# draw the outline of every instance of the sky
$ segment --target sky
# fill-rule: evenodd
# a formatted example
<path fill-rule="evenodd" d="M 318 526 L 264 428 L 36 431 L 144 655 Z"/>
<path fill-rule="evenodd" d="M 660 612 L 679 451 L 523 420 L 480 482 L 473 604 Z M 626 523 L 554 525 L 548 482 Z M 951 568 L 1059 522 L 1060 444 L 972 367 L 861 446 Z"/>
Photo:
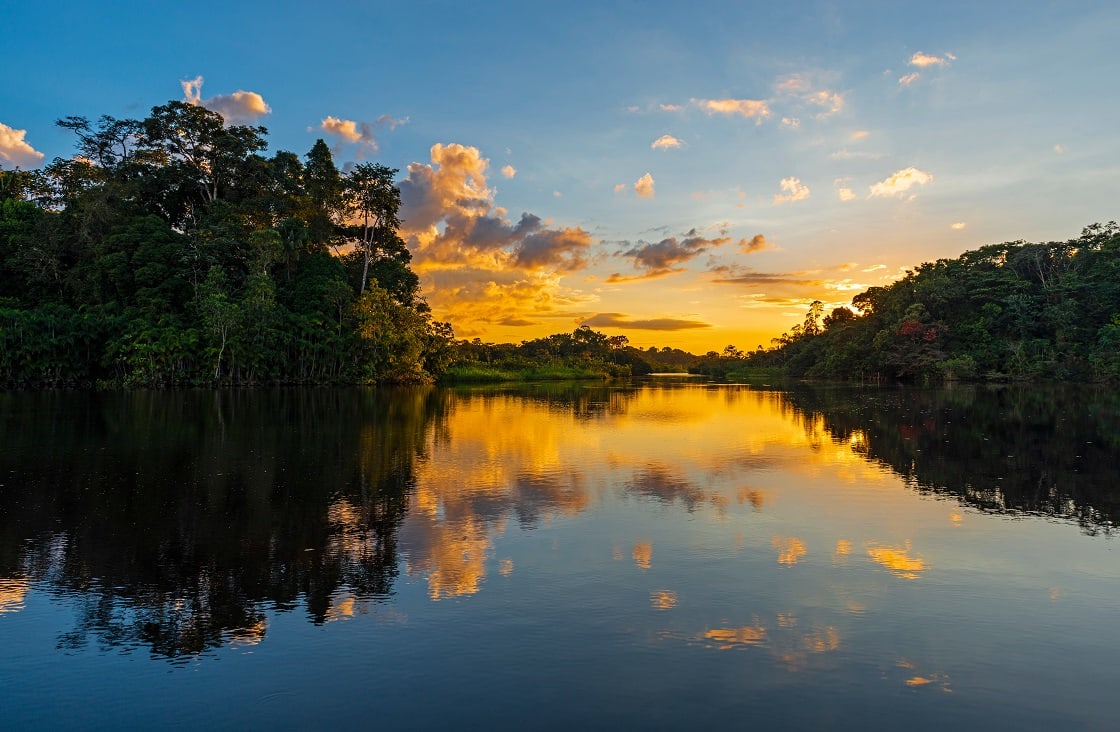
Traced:
<path fill-rule="evenodd" d="M 6 3 L 0 37 L 8 70 L 0 84 L 0 167 L 30 169 L 75 152 L 73 136 L 53 123 L 67 115 L 139 117 L 172 99 L 191 100 L 221 113 L 230 123 L 265 125 L 271 151 L 307 152 L 319 137 L 328 142 L 340 167 L 368 160 L 398 169 L 404 235 L 435 318 L 450 321 L 458 337 L 513 343 L 587 325 L 640 347 L 673 346 L 700 353 L 732 345 L 750 351 L 800 323 L 813 299 L 837 308 L 870 286 L 888 284 L 922 262 L 954 257 L 988 243 L 1074 239 L 1086 225 L 1120 218 L 1119 6 L 1112 2 L 661 2 L 334 2 L 66 2 Z"/>

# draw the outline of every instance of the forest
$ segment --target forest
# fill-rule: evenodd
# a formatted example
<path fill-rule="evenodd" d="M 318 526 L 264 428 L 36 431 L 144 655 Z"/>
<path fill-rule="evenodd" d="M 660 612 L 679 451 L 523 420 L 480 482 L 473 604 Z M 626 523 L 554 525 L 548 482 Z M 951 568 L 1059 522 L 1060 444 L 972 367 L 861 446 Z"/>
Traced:
<path fill-rule="evenodd" d="M 730 346 L 698 356 L 671 347 L 635 349 L 624 335 L 609 336 L 586 327 L 510 345 L 455 339 L 451 325 L 433 320 L 399 231 L 401 199 L 393 168 L 365 162 L 339 169 L 321 138 L 303 157 L 283 150 L 266 158 L 266 128 L 226 124 L 219 114 L 189 103 L 171 100 L 142 119 L 68 117 L 57 122 L 75 136 L 76 154 L 33 171 L 0 171 L 0 388 L 396 383 L 500 381 L 514 379 L 597 378 L 684 371 L 731 378 L 760 373 L 824 379 L 926 382 L 948 380 L 1120 380 L 1120 229 L 1115 222 L 1087 226 L 1078 238 L 1063 242 L 995 244 L 919 266 L 891 285 L 871 288 L 827 314 L 821 301 L 812 302 L 803 322 L 752 353 Z"/>
<path fill-rule="evenodd" d="M 905 381 L 980 380 L 1111 381 L 1120 378 L 1120 229 L 1115 222 L 1087 226 L 1078 238 L 1062 242 L 1031 243 L 1020 241 L 985 246 L 953 258 L 922 264 L 888 286 L 871 288 L 853 298 L 852 308 L 839 307 L 826 314 L 820 301 L 813 302 L 801 323 L 774 340 L 772 348 L 721 360 L 716 366 L 725 373 L 761 368 L 778 370 L 796 377 L 853 380 L 900 380 Z"/>
<path fill-rule="evenodd" d="M 398 234 L 400 195 L 392 179 L 397 171 L 379 164 L 360 163 L 340 172 L 322 139 L 302 158 L 285 150 L 265 158 L 266 128 L 225 124 L 221 116 L 200 106 L 174 101 L 154 108 L 146 119 L 68 117 L 57 122 L 76 136 L 76 154 L 34 171 L 0 171 L 0 386 L 11 389 L 56 386 L 169 386 L 210 384 L 424 382 L 439 376 L 450 359 L 452 334 L 449 324 L 433 321 L 410 265 L 411 254 Z"/>

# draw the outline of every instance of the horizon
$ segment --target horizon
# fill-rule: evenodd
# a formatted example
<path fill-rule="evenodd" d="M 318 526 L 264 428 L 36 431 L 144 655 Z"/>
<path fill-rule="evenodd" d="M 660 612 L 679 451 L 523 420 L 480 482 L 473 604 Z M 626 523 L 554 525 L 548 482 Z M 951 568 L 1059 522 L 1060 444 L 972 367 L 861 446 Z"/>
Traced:
<path fill-rule="evenodd" d="M 1110 46 L 1120 28 L 1120 10 L 1100 1 L 1058 8 L 1042 3 L 840 8 L 821 1 L 810 10 L 705 3 L 687 8 L 659 2 L 623 9 L 584 5 L 549 12 L 501 2 L 470 9 L 444 2 L 342 8 L 329 15 L 289 2 L 231 7 L 207 3 L 131 13 L 125 24 L 111 7 L 48 2 L 11 10 L 4 46 L 22 63 L 0 91 L 0 167 L 30 169 L 74 154 L 74 139 L 53 122 L 68 115 L 138 117 L 169 99 L 184 99 L 219 112 L 231 123 L 264 125 L 270 149 L 305 154 L 318 137 L 326 138 L 340 167 L 368 159 L 399 169 L 404 235 L 435 319 L 451 322 L 457 338 L 511 344 L 587 326 L 642 348 L 671 346 L 697 355 L 733 345 L 750 352 L 800 322 L 813 299 L 830 311 L 870 287 L 888 284 L 923 263 L 1004 241 L 1071 240 L 1088 224 L 1113 220 L 1120 187 L 1120 140 L 1112 128 L 1120 101 L 1105 93 L 1116 70 Z M 339 30 L 361 30 L 366 43 L 338 43 Z M 199 19 L 221 18 L 220 32 L 199 32 Z"/>

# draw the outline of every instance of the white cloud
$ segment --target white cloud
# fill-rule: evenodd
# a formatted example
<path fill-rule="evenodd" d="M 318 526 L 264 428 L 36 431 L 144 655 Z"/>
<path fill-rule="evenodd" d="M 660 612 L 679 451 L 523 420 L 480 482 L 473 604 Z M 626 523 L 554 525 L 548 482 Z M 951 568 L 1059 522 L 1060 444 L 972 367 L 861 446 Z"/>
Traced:
<path fill-rule="evenodd" d="M 221 115 L 227 124 L 234 125 L 247 124 L 260 117 L 271 112 L 271 109 L 259 93 L 240 90 L 230 94 L 221 94 L 205 99 L 201 99 L 201 90 L 204 80 L 202 76 L 198 76 L 193 79 L 180 81 L 184 94 L 184 101 L 194 105 L 198 105 Z"/>
<path fill-rule="evenodd" d="M 655 195 L 655 182 L 651 174 L 647 172 L 634 183 L 634 190 L 640 198 L 653 198 Z"/>
<path fill-rule="evenodd" d="M 801 123 L 800 119 L 796 117 L 783 117 L 781 120 L 782 125 L 791 128 L 795 129 L 800 127 Z"/>
<path fill-rule="evenodd" d="M 710 114 L 738 114 L 746 118 L 754 118 L 757 124 L 761 124 L 761 120 L 771 116 L 771 110 L 765 100 L 738 99 L 700 100 L 693 99 L 693 103 Z"/>
<path fill-rule="evenodd" d="M 662 111 L 677 112 L 683 110 L 683 106 L 674 104 L 660 104 L 659 106 Z"/>
<path fill-rule="evenodd" d="M 957 58 L 951 54 L 947 54 L 942 57 L 934 56 L 918 51 L 912 55 L 909 61 L 909 65 L 921 68 L 926 68 L 935 66 L 940 67 L 947 66 L 951 61 Z"/>
<path fill-rule="evenodd" d="M 872 184 L 869 188 L 869 197 L 896 197 L 901 196 L 916 185 L 925 185 L 933 180 L 933 175 L 911 166 L 896 172 L 882 181 Z"/>
<path fill-rule="evenodd" d="M 37 167 L 45 158 L 44 153 L 38 151 L 25 141 L 26 130 L 17 130 L 0 122 L 0 161 L 13 167 L 30 168 Z"/>
<path fill-rule="evenodd" d="M 902 86 L 910 86 L 920 78 L 920 74 L 917 72 L 912 72 L 914 73 L 907 74 L 899 78 L 898 83 Z"/>
<path fill-rule="evenodd" d="M 967 223 L 963 221 L 959 221 L 951 224 L 950 228 L 954 230 L 961 230 L 966 229 Z"/>
<path fill-rule="evenodd" d="M 775 195 L 773 201 L 775 205 L 779 205 L 807 199 L 811 194 L 810 189 L 806 186 L 796 177 L 790 177 L 780 180 L 780 187 L 785 193 Z"/>
<path fill-rule="evenodd" d="M 682 141 L 669 134 L 664 134 L 653 142 L 650 147 L 653 149 L 674 149 L 682 147 Z"/>
<path fill-rule="evenodd" d="M 517 172 L 517 170 L 511 165 L 507 164 L 501 168 L 501 173 L 505 178 L 510 179 L 514 178 Z"/>

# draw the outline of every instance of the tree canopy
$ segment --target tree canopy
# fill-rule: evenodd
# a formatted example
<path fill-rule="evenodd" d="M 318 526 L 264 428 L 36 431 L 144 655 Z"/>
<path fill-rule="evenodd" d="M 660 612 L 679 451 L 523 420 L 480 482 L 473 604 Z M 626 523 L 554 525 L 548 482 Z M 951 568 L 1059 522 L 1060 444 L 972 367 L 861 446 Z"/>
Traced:
<path fill-rule="evenodd" d="M 0 171 L 0 384 L 7 387 L 98 384 L 151 385 L 426 381 L 438 376 L 451 335 L 450 326 L 432 321 L 410 264 L 410 254 L 398 234 L 400 194 L 392 180 L 395 169 L 365 163 L 341 173 L 322 139 L 303 157 L 286 150 L 267 156 L 266 128 L 226 124 L 221 115 L 194 104 L 174 101 L 153 108 L 145 119 L 67 117 L 57 122 L 76 136 L 75 156 L 56 159 L 39 171 Z"/>
<path fill-rule="evenodd" d="M 985 246 L 954 258 L 921 264 L 892 285 L 871 288 L 853 298 L 852 308 L 836 308 L 822 319 L 823 307 L 819 301 L 812 304 L 804 322 L 775 340 L 773 349 L 752 352 L 749 366 L 780 367 L 795 376 L 854 379 L 880 378 L 909 380 L 980 379 L 1114 380 L 1120 377 L 1120 227 L 1114 222 L 1086 226 L 1080 237 L 1062 242 L 1031 243 L 1020 241 Z"/>

